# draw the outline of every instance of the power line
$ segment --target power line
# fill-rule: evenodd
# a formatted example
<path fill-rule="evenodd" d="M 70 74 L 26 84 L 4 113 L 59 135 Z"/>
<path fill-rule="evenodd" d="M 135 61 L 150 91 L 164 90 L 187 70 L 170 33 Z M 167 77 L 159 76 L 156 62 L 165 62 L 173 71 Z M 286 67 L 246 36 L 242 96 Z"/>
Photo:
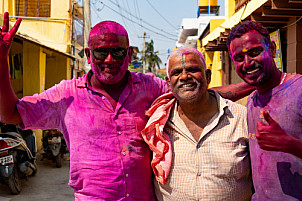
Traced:
<path fill-rule="evenodd" d="M 131 24 L 134 31 L 138 36 L 138 33 L 136 29 L 134 24 L 133 23 Z M 126 1 L 127 8 L 130 12 L 131 10 L 129 6 L 128 1 L 126 0 Z M 124 1 L 122 1 L 124 6 L 125 7 Z M 129 14 L 130 17 L 128 18 L 132 19 L 132 18 Z"/>
<path fill-rule="evenodd" d="M 150 0 L 146 0 L 147 2 L 157 13 L 159 15 L 163 18 L 161 19 L 165 19 L 163 20 L 166 21 L 169 25 L 173 27 L 173 29 L 178 29 L 164 17 L 161 15 L 159 11 L 156 11 L 158 10 L 154 7 L 153 6 L 149 1 Z"/>
<path fill-rule="evenodd" d="M 119 8 L 121 14 L 122 14 L 122 10 L 118 2 L 118 0 L 116 0 L 117 7 Z M 127 29 L 128 29 L 127 26 L 127 25 L 124 20 L 122 17 L 122 19 L 123 21 Z M 104 3 L 104 5 L 105 5 L 105 4 Z"/>
<path fill-rule="evenodd" d="M 138 13 L 138 17 L 140 18 L 137 19 L 140 25 L 141 31 L 142 32 L 143 32 L 142 27 L 142 25 L 140 13 L 137 0 L 134 0 L 134 4 L 135 10 L 136 12 L 134 13 Z"/>
<path fill-rule="evenodd" d="M 141 21 L 153 28 L 160 31 L 170 35 L 171 36 L 178 38 L 177 37 L 177 36 L 163 30 L 164 29 L 158 29 L 160 28 L 156 27 L 153 25 L 141 19 Z M 135 18 L 138 18 L 135 16 L 131 13 L 126 10 L 119 7 L 120 9 L 127 13 Z M 116 6 L 118 5 L 111 0 L 108 1 L 110 2 Z M 108 8 L 113 9 L 111 8 L 107 6 Z M 101 3 L 103 3 L 105 5 L 102 1 Z M 140 26 L 142 26 L 141 24 Z"/>
<path fill-rule="evenodd" d="M 114 12 L 120 15 L 126 19 L 134 23 L 139 25 L 138 23 L 132 20 L 120 13 L 110 7 L 106 5 L 102 2 L 101 3 L 105 6 Z M 171 40 L 176 41 L 176 40 L 174 37 L 174 39 L 160 33 L 154 31 L 142 25 L 142 27 L 151 32 L 164 37 Z M 177 36 L 172 35 L 175 37 L 176 37 Z"/>
<path fill-rule="evenodd" d="M 97 18 L 101 20 L 102 22 L 102 20 L 98 13 L 99 12 L 104 8 L 104 5 L 101 9 L 97 8 L 96 7 L 95 3 L 96 4 L 95 0 L 93 3 L 92 1 L 92 7 L 94 11 L 97 16 Z"/>

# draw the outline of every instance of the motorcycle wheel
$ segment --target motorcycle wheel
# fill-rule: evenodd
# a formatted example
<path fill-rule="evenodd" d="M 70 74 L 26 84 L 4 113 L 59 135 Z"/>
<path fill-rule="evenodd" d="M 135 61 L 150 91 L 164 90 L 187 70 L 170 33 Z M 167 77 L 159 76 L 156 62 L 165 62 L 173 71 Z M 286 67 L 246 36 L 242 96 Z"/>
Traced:
<path fill-rule="evenodd" d="M 34 167 L 33 172 L 30 176 L 35 176 L 35 175 L 38 171 L 36 161 L 34 161 L 33 164 Z"/>
<path fill-rule="evenodd" d="M 57 169 L 58 168 L 62 167 L 62 155 L 61 154 L 57 154 L 59 155 L 55 156 L 55 161 Z"/>
<path fill-rule="evenodd" d="M 22 189 L 22 186 L 20 177 L 17 171 L 17 167 L 15 165 L 12 172 L 12 174 L 7 178 L 7 182 L 10 192 L 15 195 L 20 193 Z"/>

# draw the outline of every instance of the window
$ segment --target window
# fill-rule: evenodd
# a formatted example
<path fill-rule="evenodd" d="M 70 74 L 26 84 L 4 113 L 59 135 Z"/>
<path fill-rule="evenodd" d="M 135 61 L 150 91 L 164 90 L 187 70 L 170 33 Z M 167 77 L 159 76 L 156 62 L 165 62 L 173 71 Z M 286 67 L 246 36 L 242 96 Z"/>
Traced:
<path fill-rule="evenodd" d="M 15 10 L 16 16 L 39 17 L 50 17 L 51 1 L 52 0 L 15 0 Z"/>

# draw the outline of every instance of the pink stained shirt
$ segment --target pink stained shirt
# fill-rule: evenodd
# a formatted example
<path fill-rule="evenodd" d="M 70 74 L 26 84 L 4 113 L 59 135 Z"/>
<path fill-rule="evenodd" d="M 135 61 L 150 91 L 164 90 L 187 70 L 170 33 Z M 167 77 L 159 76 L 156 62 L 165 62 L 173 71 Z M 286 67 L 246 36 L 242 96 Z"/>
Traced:
<path fill-rule="evenodd" d="M 17 107 L 23 121 L 22 128 L 31 129 L 37 129 L 58 128 L 63 132 L 67 145 L 70 151 L 70 178 L 69 185 L 75 190 L 75 200 L 155 200 L 152 181 L 151 158 L 151 153 L 149 147 L 144 141 L 140 133 L 147 121 L 145 114 L 155 99 L 162 94 L 169 90 L 164 80 L 157 78 L 152 74 L 147 74 L 128 72 L 129 82 L 120 96 L 115 111 L 107 98 L 90 87 L 89 80 L 92 74 L 91 70 L 89 73 L 80 78 L 62 82 L 47 90 L 41 94 L 23 98 L 18 102 Z"/>

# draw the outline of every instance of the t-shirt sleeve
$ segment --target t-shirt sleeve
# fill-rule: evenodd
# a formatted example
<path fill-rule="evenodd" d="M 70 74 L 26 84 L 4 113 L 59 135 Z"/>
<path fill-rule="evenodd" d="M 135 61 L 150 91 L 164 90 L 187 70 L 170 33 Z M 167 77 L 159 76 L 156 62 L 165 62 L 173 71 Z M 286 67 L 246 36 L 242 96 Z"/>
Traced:
<path fill-rule="evenodd" d="M 32 96 L 26 96 L 21 99 L 17 104 L 17 108 L 23 123 L 19 125 L 21 129 L 40 129 L 59 128 L 61 116 L 62 116 L 62 105 L 65 105 L 67 101 L 66 98 L 63 98 L 60 92 L 64 86 L 64 80 L 60 84 L 56 85 L 51 88 L 40 94 L 36 94 Z"/>

